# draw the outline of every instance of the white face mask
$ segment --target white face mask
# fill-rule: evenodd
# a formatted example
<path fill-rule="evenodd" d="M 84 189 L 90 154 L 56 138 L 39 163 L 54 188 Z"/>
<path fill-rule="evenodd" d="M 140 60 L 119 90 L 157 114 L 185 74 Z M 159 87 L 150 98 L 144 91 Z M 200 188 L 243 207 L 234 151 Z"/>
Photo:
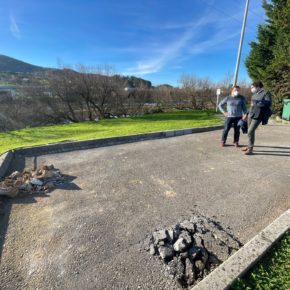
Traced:
<path fill-rule="evenodd" d="M 239 94 L 239 92 L 238 91 L 234 91 L 233 94 L 233 96 L 238 96 Z"/>
<path fill-rule="evenodd" d="M 254 95 L 257 91 L 257 88 L 256 87 L 252 87 L 254 88 L 251 88 L 251 91 Z"/>

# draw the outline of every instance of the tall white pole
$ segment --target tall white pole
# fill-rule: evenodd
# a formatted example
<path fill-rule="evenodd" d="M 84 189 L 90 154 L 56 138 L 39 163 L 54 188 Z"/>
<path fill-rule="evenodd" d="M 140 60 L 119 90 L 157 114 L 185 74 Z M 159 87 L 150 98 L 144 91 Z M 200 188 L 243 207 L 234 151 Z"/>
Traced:
<path fill-rule="evenodd" d="M 240 60 L 243 43 L 245 28 L 247 19 L 249 3 L 249 0 L 246 0 L 246 4 L 244 14 L 243 22 L 242 27 L 240 40 L 238 52 L 236 66 L 235 70 L 234 79 L 233 85 L 235 86 L 237 83 L 239 68 L 240 64 Z"/>

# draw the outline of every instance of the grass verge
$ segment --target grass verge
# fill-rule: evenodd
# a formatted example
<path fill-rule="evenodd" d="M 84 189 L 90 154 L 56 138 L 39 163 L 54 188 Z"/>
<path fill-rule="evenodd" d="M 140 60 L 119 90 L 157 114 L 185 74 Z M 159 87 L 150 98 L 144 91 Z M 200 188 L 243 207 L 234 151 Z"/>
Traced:
<path fill-rule="evenodd" d="M 254 289 L 273 290 L 290 290 L 290 231 L 288 231 L 283 237 L 253 268 L 243 277 L 236 280 L 230 289 L 234 290 L 250 290 Z"/>
<path fill-rule="evenodd" d="M 221 124 L 221 119 L 216 117 L 214 111 L 191 110 L 187 111 L 177 111 L 169 113 L 150 114 L 138 117 L 111 119 L 104 119 L 97 122 L 84 122 L 59 125 L 53 125 L 41 127 L 36 127 L 0 133 L 0 154 L 8 150 L 28 146 L 33 146 L 59 142 L 95 139 L 101 138 L 121 136 L 178 129 L 216 125 Z"/>

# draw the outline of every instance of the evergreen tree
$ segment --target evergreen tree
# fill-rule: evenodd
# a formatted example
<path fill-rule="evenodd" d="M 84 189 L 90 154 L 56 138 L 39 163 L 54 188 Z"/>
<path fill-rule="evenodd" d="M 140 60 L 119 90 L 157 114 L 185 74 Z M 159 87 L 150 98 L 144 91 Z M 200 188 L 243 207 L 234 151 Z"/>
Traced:
<path fill-rule="evenodd" d="M 264 0 L 263 3 L 267 18 L 265 24 L 259 25 L 258 30 L 257 41 L 250 43 L 251 51 L 245 62 L 250 77 L 254 80 L 261 80 L 273 94 L 273 108 L 276 113 L 281 113 L 284 98 L 290 98 L 290 0 L 276 0 L 268 1 Z"/>

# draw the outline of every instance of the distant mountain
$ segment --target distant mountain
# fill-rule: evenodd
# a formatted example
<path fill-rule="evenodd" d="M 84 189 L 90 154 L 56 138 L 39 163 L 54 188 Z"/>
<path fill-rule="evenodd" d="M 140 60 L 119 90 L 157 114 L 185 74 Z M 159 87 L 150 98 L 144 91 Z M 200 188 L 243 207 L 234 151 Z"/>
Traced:
<path fill-rule="evenodd" d="M 123 79 L 125 79 L 128 86 L 132 88 L 137 88 L 139 87 L 148 88 L 152 87 L 152 85 L 150 81 L 142 79 L 143 78 L 139 78 L 132 76 L 123 76 Z"/>
<path fill-rule="evenodd" d="M 0 55 L 0 73 L 20 73 L 24 74 L 39 73 L 44 72 L 43 76 L 45 77 L 45 73 L 48 71 L 52 72 L 56 75 L 60 75 L 71 69 L 54 69 L 42 67 L 30 64 L 10 57 L 4 55 Z M 124 81 L 124 82 L 127 87 L 138 88 L 142 87 L 145 88 L 151 88 L 152 86 L 151 82 L 150 81 L 139 78 L 132 76 L 120 76 Z M 12 82 L 10 81 L 12 80 L 8 79 L 5 81 Z M 79 73 L 77 72 L 75 71 L 75 73 Z M 30 78 L 30 76 L 26 77 Z"/>
<path fill-rule="evenodd" d="M 10 57 L 4 55 L 0 55 L 0 72 L 8 72 L 15 73 L 19 72 L 24 73 L 31 73 L 38 72 L 46 70 L 46 68 L 45 68 L 27 63 Z"/>
<path fill-rule="evenodd" d="M 161 89 L 165 88 L 170 89 L 175 88 L 171 85 L 167 84 L 162 84 L 155 87 L 156 88 L 160 88 Z"/>

